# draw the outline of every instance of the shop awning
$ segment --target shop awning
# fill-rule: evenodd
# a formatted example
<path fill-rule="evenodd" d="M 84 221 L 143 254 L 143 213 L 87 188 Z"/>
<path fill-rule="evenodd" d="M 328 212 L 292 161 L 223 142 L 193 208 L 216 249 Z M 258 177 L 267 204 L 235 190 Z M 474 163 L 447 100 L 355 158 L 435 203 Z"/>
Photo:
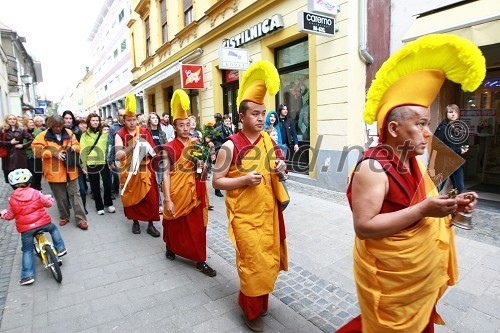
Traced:
<path fill-rule="evenodd" d="M 500 43 L 500 8 L 498 0 L 480 0 L 461 4 L 459 3 L 455 6 L 447 7 L 440 11 L 423 14 L 417 17 L 415 21 L 403 38 L 404 43 L 408 42 L 425 35 L 433 33 L 450 33 L 467 38 L 474 42 L 478 46 L 482 46 Z"/>

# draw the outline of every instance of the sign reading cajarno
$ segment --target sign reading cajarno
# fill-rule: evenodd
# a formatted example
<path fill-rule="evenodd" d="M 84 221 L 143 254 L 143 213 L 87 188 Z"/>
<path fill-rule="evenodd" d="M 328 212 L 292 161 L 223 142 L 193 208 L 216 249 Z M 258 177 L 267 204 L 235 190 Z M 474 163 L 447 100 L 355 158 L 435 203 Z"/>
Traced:
<path fill-rule="evenodd" d="M 263 21 L 228 39 L 224 39 L 222 45 L 224 47 L 238 47 L 242 45 L 250 42 L 263 36 L 280 28 L 284 27 L 283 17 L 279 14 L 274 14 L 270 19 L 266 19 Z"/>

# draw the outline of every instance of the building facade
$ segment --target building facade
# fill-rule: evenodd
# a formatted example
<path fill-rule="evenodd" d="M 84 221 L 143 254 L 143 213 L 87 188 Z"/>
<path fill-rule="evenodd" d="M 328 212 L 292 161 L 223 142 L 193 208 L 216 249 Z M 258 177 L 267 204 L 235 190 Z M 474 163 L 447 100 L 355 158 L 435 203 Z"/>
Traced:
<path fill-rule="evenodd" d="M 116 118 L 117 110 L 123 106 L 123 100 L 125 95 L 129 92 L 132 87 L 130 83 L 132 81 L 130 44 L 127 23 L 130 17 L 130 4 L 128 0 L 105 0 L 102 8 L 96 20 L 93 28 L 89 36 L 89 40 L 92 45 L 93 64 L 92 69 L 95 93 L 95 105 L 102 117 L 112 116 Z"/>
<path fill-rule="evenodd" d="M 87 114 L 93 112 L 97 110 L 96 103 L 96 93 L 94 79 L 93 71 L 92 71 L 87 68 L 87 72 L 82 80 L 83 98 L 84 108 Z"/>
<path fill-rule="evenodd" d="M 209 1 L 167 1 L 136 0 L 131 2 L 133 12 L 129 23 L 133 56 L 133 92 L 141 96 L 146 112 L 170 112 L 169 105 L 172 92 L 181 86 L 180 63 L 202 65 L 204 88 L 187 90 L 191 100 L 191 112 L 203 122 L 213 119 L 215 113 L 230 114 L 237 129 L 239 125 L 236 98 L 242 71 L 222 69 L 218 53 L 222 45 L 246 50 L 250 61 L 264 59 L 274 63 L 280 75 L 281 85 L 279 93 L 274 97 L 266 97 L 267 110 L 277 109 L 282 102 L 288 105 L 290 117 L 294 119 L 299 141 L 300 151 L 291 155 L 289 165 L 295 178 L 307 183 L 336 190 L 345 190 L 347 174 L 367 140 L 366 128 L 362 118 L 367 80 L 371 73 L 367 69 L 367 62 L 375 63 L 367 57 L 366 45 L 359 45 L 360 31 L 366 32 L 366 24 L 373 19 L 377 20 L 379 31 L 371 31 L 379 45 L 373 45 L 374 55 L 387 55 L 389 47 L 388 21 L 380 20 L 390 7 L 374 6 L 374 2 L 384 4 L 388 1 L 327 1 L 339 5 L 340 11 L 336 16 L 334 37 L 301 32 L 298 28 L 298 19 L 301 11 L 308 11 L 307 2 L 298 0 L 266 1 L 235 0 Z M 369 6 L 373 7 L 374 18 L 367 15 Z M 360 13 L 364 14 L 365 20 L 360 20 Z"/>
<path fill-rule="evenodd" d="M 1 65 L 4 66 L 4 70 L 0 70 L 2 77 L 0 80 L 1 97 L 0 98 L 0 111 L 4 115 L 11 113 L 20 116 L 33 116 L 33 110 L 37 105 L 38 95 L 37 84 L 43 81 L 40 63 L 35 61 L 27 52 L 24 46 L 25 38 L 20 36 L 12 29 L 4 24 L 0 23 L 0 46 L 2 50 L 0 53 Z"/>

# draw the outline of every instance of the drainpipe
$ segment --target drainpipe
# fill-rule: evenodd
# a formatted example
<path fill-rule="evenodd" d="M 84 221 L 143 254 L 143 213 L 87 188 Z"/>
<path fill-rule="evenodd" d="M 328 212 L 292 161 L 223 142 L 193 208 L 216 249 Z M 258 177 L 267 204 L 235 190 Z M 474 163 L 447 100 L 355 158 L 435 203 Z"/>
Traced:
<path fill-rule="evenodd" d="M 373 64 L 373 58 L 367 50 L 367 0 L 359 0 L 359 54 L 362 60 L 367 64 Z"/>

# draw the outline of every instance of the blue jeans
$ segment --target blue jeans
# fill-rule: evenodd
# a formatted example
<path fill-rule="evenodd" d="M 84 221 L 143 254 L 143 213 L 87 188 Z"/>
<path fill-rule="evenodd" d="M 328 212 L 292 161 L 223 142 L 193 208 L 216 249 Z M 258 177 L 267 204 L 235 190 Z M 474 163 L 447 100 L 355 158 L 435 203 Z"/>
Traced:
<path fill-rule="evenodd" d="M 456 171 L 449 176 L 449 180 L 450 179 L 452 183 L 452 187 L 457 189 L 458 193 L 463 193 L 465 185 L 464 184 L 464 170 L 463 166 L 460 166 Z M 438 191 L 441 191 L 444 187 L 448 178 L 444 180 L 443 180 L 441 184 L 438 185 Z"/>
<path fill-rule="evenodd" d="M 55 247 L 58 252 L 64 249 L 65 246 L 59 231 L 56 225 L 50 222 L 49 224 L 21 233 L 22 247 L 22 260 L 21 279 L 28 277 L 35 277 L 34 247 L 34 235 L 37 231 L 42 230 L 47 231 L 51 234 L 52 241 Z"/>
<path fill-rule="evenodd" d="M 457 189 L 459 194 L 463 192 L 464 190 L 465 185 L 464 184 L 464 170 L 463 166 L 461 166 L 450 176 L 451 182 L 452 180 L 453 187 Z"/>
<path fill-rule="evenodd" d="M 85 175 L 80 167 L 78 167 L 79 178 L 78 176 L 78 178 L 79 190 L 83 205 L 83 206 L 86 210 L 86 198 L 87 184 L 86 182 L 87 176 Z"/>

